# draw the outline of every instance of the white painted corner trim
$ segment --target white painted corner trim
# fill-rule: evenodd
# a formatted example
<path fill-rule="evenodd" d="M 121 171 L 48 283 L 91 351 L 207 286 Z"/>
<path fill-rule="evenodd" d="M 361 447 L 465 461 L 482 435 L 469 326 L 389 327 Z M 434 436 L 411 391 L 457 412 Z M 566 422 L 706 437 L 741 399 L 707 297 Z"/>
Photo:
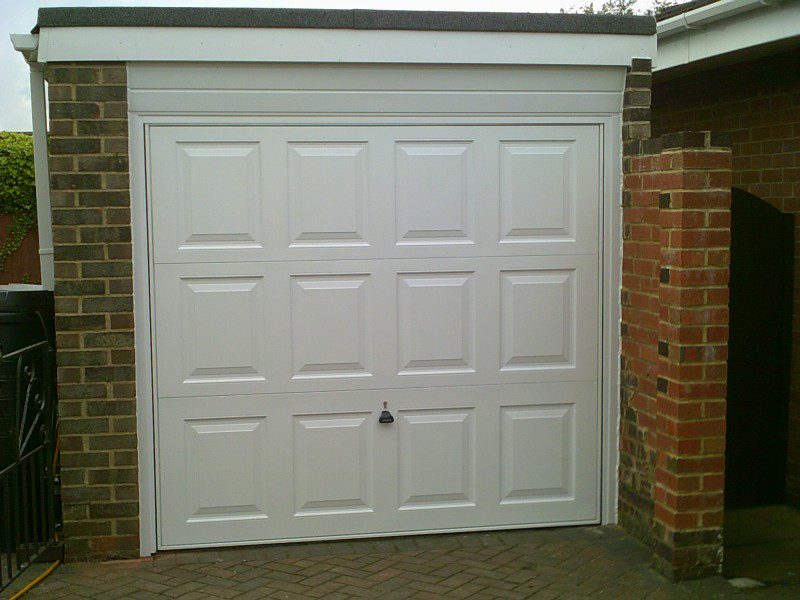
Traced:
<path fill-rule="evenodd" d="M 288 28 L 260 29 L 232 28 L 90 27 L 42 28 L 39 34 L 39 62 L 91 61 L 180 61 L 203 62 L 313 62 L 457 64 L 539 64 L 628 66 L 632 57 L 654 58 L 656 50 L 655 35 L 476 32 L 441 31 L 298 29 Z"/>
<path fill-rule="evenodd" d="M 658 48 L 654 71 L 661 71 L 689 63 L 762 45 L 798 37 L 800 36 L 800 0 L 722 0 L 717 2 L 659 22 L 657 26 Z"/>

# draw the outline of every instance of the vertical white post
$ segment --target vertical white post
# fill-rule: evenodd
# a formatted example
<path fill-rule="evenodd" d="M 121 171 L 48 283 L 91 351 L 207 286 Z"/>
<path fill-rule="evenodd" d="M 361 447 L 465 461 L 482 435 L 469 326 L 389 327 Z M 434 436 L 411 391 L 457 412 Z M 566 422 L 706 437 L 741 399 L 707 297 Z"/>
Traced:
<path fill-rule="evenodd" d="M 42 288 L 48 290 L 54 290 L 54 255 L 51 216 L 46 113 L 46 102 L 44 88 L 44 69 L 41 63 L 29 63 L 30 69 L 30 78 L 32 113 L 32 125 L 34 144 L 34 156 L 39 248 Z"/>

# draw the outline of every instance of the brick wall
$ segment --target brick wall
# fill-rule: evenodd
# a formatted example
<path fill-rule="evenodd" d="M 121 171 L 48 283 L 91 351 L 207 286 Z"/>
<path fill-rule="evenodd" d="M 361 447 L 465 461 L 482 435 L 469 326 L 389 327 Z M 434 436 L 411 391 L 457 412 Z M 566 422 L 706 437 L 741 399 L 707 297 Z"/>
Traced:
<path fill-rule="evenodd" d="M 68 557 L 95 558 L 138 556 L 138 506 L 134 364 L 132 274 L 128 158 L 126 70 L 124 64 L 80 64 L 49 64 L 45 75 L 49 84 L 51 198 L 55 260 L 55 287 L 60 435 L 66 549 Z"/>
<path fill-rule="evenodd" d="M 627 144 L 623 223 L 621 482 L 620 523 L 654 546 L 654 567 L 672 580 L 705 576 L 720 570 L 722 544 L 728 303 L 728 269 L 730 249 L 730 152 L 724 139 L 708 132 L 686 132 Z"/>
<path fill-rule="evenodd" d="M 785 212 L 800 212 L 800 49 L 669 80 L 656 79 L 653 89 L 652 122 L 654 135 L 683 130 L 708 129 L 730 133 L 732 149 L 732 185 L 759 196 Z M 787 475 L 787 502 L 800 507 L 800 230 L 796 234 L 792 377 L 790 404 L 789 449 Z"/>
<path fill-rule="evenodd" d="M 619 524 L 654 548 L 654 567 L 672 579 L 683 579 L 716 572 L 721 562 L 728 304 L 727 275 L 729 252 L 730 152 L 725 148 L 726 140 L 708 133 L 678 134 L 650 139 L 650 65 L 638 60 L 627 74 L 623 134 L 624 152 L 622 318 Z"/>
<path fill-rule="evenodd" d="M 624 179 L 621 314 L 621 374 L 619 500 L 619 524 L 654 549 L 654 567 L 672 579 L 692 578 L 716 572 L 721 564 L 723 502 L 728 301 L 727 283 L 730 239 L 730 180 L 731 158 L 726 137 L 706 132 L 682 133 L 650 139 L 650 64 L 635 60 L 627 75 L 623 114 Z"/>
<path fill-rule="evenodd" d="M 636 288 L 632 299 L 630 292 L 622 292 L 622 343 L 620 411 L 619 520 L 621 526 L 647 543 L 653 543 L 653 490 L 655 459 L 654 421 L 655 381 L 657 354 L 653 349 L 657 340 L 656 327 L 658 315 L 657 305 L 639 302 L 639 294 L 656 294 L 658 270 L 657 263 L 658 239 L 651 227 L 643 223 L 627 223 L 623 230 L 623 257 L 624 269 L 622 281 L 623 290 Z M 623 114 L 624 173 L 631 173 L 631 153 L 638 154 L 641 140 L 650 139 L 651 67 L 650 61 L 634 61 L 626 77 Z M 632 212 L 630 191 L 626 189 L 623 195 L 623 215 L 630 220 Z M 632 280 L 633 260 L 640 269 L 648 268 L 649 278 Z"/>

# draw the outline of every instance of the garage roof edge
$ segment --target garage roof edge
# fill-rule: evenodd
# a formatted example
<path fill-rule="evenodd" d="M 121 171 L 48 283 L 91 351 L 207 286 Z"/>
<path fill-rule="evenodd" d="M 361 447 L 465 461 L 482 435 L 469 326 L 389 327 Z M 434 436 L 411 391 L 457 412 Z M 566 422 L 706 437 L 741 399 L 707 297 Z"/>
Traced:
<path fill-rule="evenodd" d="M 289 28 L 382 30 L 453 31 L 641 35 L 654 35 L 656 31 L 655 19 L 650 16 L 625 16 L 597 14 L 467 12 L 381 10 L 351 9 L 231 8 L 126 7 L 65 7 L 61 8 L 40 8 L 34 34 L 42 28 L 81 27 L 140 27 Z"/>

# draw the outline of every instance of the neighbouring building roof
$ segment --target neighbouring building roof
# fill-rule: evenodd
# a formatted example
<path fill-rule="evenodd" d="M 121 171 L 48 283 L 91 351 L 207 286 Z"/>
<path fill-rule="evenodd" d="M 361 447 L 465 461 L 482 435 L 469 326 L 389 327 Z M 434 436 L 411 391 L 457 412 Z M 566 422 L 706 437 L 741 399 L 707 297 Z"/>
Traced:
<path fill-rule="evenodd" d="M 652 35 L 656 33 L 655 18 L 648 16 L 625 16 L 592 14 L 468 12 L 379 10 L 294 9 L 284 8 L 186 8 L 164 7 L 71 7 L 67 8 L 40 8 L 34 34 L 41 28 L 80 27 L 208 27 L 241 28 L 306 28 L 329 29 L 398 30 L 557 33 L 644 35 Z"/>

